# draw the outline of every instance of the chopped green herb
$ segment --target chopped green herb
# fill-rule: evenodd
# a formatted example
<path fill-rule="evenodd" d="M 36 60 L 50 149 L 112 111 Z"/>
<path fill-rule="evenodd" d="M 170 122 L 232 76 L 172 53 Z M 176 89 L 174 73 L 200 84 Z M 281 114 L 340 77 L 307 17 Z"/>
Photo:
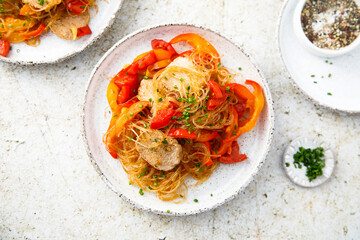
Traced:
<path fill-rule="evenodd" d="M 330 72 L 328 75 L 329 79 L 332 75 Z"/>
<path fill-rule="evenodd" d="M 330 92 L 328 92 L 327 95 L 331 96 L 333 94 Z"/>
<path fill-rule="evenodd" d="M 178 89 L 177 85 L 174 85 L 174 88 L 177 89 Z"/>
<path fill-rule="evenodd" d="M 130 113 L 130 116 L 133 116 L 134 114 L 135 113 Z"/>
<path fill-rule="evenodd" d="M 143 191 L 144 190 L 140 188 L 139 193 L 140 195 L 144 195 Z"/>
<path fill-rule="evenodd" d="M 149 77 L 145 75 L 143 78 L 146 79 L 150 78 Z"/>
<path fill-rule="evenodd" d="M 162 102 L 163 99 L 160 97 L 158 98 L 158 102 Z"/>
<path fill-rule="evenodd" d="M 210 196 L 213 197 L 213 194 L 211 192 Z"/>
<path fill-rule="evenodd" d="M 170 213 L 170 210 L 167 210 L 167 213 Z"/>
<path fill-rule="evenodd" d="M 149 98 L 149 102 L 152 102 L 152 98 Z"/>
<path fill-rule="evenodd" d="M 315 77 L 315 75 L 311 75 L 311 77 Z"/>
<path fill-rule="evenodd" d="M 180 81 L 183 82 L 185 80 L 182 78 L 180 78 Z"/>
<path fill-rule="evenodd" d="M 168 144 L 167 140 L 165 139 L 161 142 L 164 144 Z"/>
<path fill-rule="evenodd" d="M 129 180 L 129 185 L 133 185 L 132 184 Z"/>
<path fill-rule="evenodd" d="M 300 147 L 298 151 L 293 155 L 294 162 L 293 163 L 296 168 L 302 168 L 302 166 L 306 166 L 306 175 L 308 179 L 310 182 L 323 174 L 322 170 L 325 166 L 325 159 L 323 151 L 324 151 L 322 147 L 320 147 L 313 149 L 309 149 L 311 148 L 305 149 L 304 147 Z"/>
<path fill-rule="evenodd" d="M 230 87 L 228 87 L 230 86 L 226 87 L 226 90 L 229 94 L 230 90 Z"/>
<path fill-rule="evenodd" d="M 165 76 L 164 79 L 167 80 L 169 79 Z"/>
<path fill-rule="evenodd" d="M 140 103 L 139 108 L 143 108 L 143 105 L 141 104 Z"/>
<path fill-rule="evenodd" d="M 241 71 L 243 69 L 240 67 L 237 69 Z"/>
<path fill-rule="evenodd" d="M 286 167 L 289 167 L 291 165 L 289 163 L 285 163 Z"/>
<path fill-rule="evenodd" d="M 198 201 L 198 199 L 194 199 L 193 201 L 197 203 Z"/>

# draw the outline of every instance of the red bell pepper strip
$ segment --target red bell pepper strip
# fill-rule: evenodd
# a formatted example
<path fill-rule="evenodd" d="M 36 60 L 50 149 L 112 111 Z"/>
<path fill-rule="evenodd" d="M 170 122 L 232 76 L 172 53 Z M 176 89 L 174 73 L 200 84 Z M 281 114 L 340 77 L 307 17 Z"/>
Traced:
<path fill-rule="evenodd" d="M 208 166 L 209 166 L 213 164 L 214 163 L 211 158 L 212 157 L 207 157 L 205 158 L 204 156 L 204 161 L 203 161 L 207 167 Z M 209 141 L 208 142 L 204 142 L 205 145 L 210 153 L 211 153 L 211 145 Z"/>
<path fill-rule="evenodd" d="M 135 103 L 139 101 L 137 98 L 134 98 L 124 103 L 120 104 L 119 103 L 120 108 L 128 108 L 134 104 Z"/>
<path fill-rule="evenodd" d="M 194 139 L 196 138 L 196 134 L 193 132 L 189 133 L 189 130 L 183 129 L 170 129 L 167 135 L 174 138 L 181 138 Z"/>
<path fill-rule="evenodd" d="M 246 104 L 247 106 L 250 110 L 250 114 L 248 118 L 246 119 L 244 123 L 239 123 L 240 126 L 237 129 L 235 133 L 232 137 L 228 138 L 225 139 L 224 142 L 231 142 L 237 139 L 241 134 L 249 131 L 254 128 L 257 122 L 259 116 L 263 108 L 264 104 L 264 98 L 261 87 L 259 84 L 254 81 L 250 80 L 246 80 L 246 84 L 250 85 L 254 88 L 253 97 L 253 98 L 248 99 Z"/>
<path fill-rule="evenodd" d="M 161 109 L 157 111 L 156 115 L 152 119 L 150 128 L 153 129 L 158 129 L 166 127 L 171 122 L 172 118 L 176 113 L 177 112 L 173 109 Z"/>
<path fill-rule="evenodd" d="M 208 83 L 210 90 L 215 98 L 218 99 L 219 99 L 223 98 L 223 94 L 219 85 L 219 84 L 212 80 L 211 79 Z"/>
<path fill-rule="evenodd" d="M 29 39 L 34 38 L 40 35 L 44 30 L 46 26 L 44 24 L 40 24 L 38 28 L 35 30 L 23 33 L 22 34 L 25 38 Z"/>
<path fill-rule="evenodd" d="M 127 72 L 130 67 L 129 67 L 122 69 L 119 73 L 114 76 L 114 84 L 120 88 L 120 90 L 117 99 L 117 103 L 120 104 L 125 102 L 132 97 L 136 95 L 136 90 L 138 89 L 139 85 L 139 80 L 137 75 L 132 75 Z"/>
<path fill-rule="evenodd" d="M 172 44 L 173 44 L 184 41 L 191 45 L 195 50 L 198 50 L 210 53 L 214 57 L 216 58 L 215 62 L 219 62 L 220 60 L 220 56 L 215 48 L 206 40 L 200 36 L 196 34 L 192 33 L 189 33 L 185 34 L 181 34 L 173 38 L 170 42 Z"/>
<path fill-rule="evenodd" d="M 92 32 L 89 26 L 87 25 L 84 27 L 78 28 L 77 31 L 77 37 L 81 37 L 87 35 L 92 34 Z"/>
<path fill-rule="evenodd" d="M 238 119 L 242 119 L 241 118 L 244 114 L 246 111 L 246 103 L 242 102 L 240 104 L 240 102 L 238 103 L 233 106 L 236 110 L 238 114 Z"/>
<path fill-rule="evenodd" d="M 77 15 L 81 14 L 82 13 L 86 10 L 86 8 L 88 5 L 88 1 L 84 0 L 67 0 L 65 3 L 66 8 L 67 8 L 72 12 Z"/>
<path fill-rule="evenodd" d="M 219 162 L 228 164 L 240 162 L 246 160 L 247 158 L 246 154 L 239 154 L 239 146 L 237 142 L 238 141 L 233 141 L 231 147 L 231 154 L 227 153 L 219 158 L 218 160 Z"/>
<path fill-rule="evenodd" d="M 206 142 L 210 141 L 218 136 L 218 133 L 215 131 L 205 130 L 201 130 L 199 134 L 197 135 L 196 140 L 196 141 L 201 142 Z"/>
<path fill-rule="evenodd" d="M 217 98 L 215 94 L 210 94 L 210 97 L 207 103 L 207 107 L 209 110 L 213 110 L 217 108 L 218 107 L 223 104 L 229 95 L 229 93 L 224 89 L 226 89 L 225 87 L 221 87 L 218 85 L 217 84 L 218 89 L 219 87 L 222 93 L 222 97 L 221 98 Z M 218 96 L 220 96 L 218 92 L 217 95 Z"/>
<path fill-rule="evenodd" d="M 0 55 L 4 57 L 8 57 L 7 56 L 10 50 L 10 43 L 2 39 L 0 39 Z"/>
<path fill-rule="evenodd" d="M 128 74 L 133 75 L 137 74 L 138 71 L 144 69 L 153 64 L 157 61 L 156 56 L 153 51 L 151 51 L 144 56 L 131 64 L 128 70 Z"/>
<path fill-rule="evenodd" d="M 123 86 L 120 91 L 118 95 L 117 100 L 118 104 L 120 104 L 124 103 L 130 98 L 130 94 L 131 90 L 129 86 Z"/>
<path fill-rule="evenodd" d="M 215 154 L 218 155 L 222 155 L 228 152 L 228 151 L 232 144 L 232 141 L 225 141 L 228 139 L 232 137 L 235 133 L 235 129 L 239 128 L 238 127 L 238 114 L 235 108 L 231 106 L 230 105 L 230 110 L 232 113 L 234 117 L 234 121 L 225 129 L 225 136 L 220 147 Z"/>
<path fill-rule="evenodd" d="M 176 55 L 177 53 L 171 44 L 163 40 L 159 39 L 154 39 L 151 41 L 151 45 L 153 50 L 157 49 L 161 49 L 166 50 L 172 55 Z"/>

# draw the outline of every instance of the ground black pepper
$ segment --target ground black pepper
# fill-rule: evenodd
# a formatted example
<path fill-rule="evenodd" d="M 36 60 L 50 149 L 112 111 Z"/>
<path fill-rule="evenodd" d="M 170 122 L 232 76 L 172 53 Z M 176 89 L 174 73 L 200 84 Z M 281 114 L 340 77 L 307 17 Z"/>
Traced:
<path fill-rule="evenodd" d="M 308 0 L 305 4 L 301 14 L 301 23 L 305 34 L 312 43 L 318 47 L 329 49 L 338 49 L 350 45 L 360 34 L 360 9 L 357 5 L 354 0 Z"/>

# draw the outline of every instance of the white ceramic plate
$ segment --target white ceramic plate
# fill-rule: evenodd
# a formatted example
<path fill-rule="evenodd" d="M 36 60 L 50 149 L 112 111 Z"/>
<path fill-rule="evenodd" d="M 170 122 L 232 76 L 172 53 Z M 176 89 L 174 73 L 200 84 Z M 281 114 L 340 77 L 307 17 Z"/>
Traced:
<path fill-rule="evenodd" d="M 100 38 L 111 25 L 115 19 L 116 15 L 122 4 L 122 0 L 97 0 L 96 2 L 99 10 L 96 14 L 95 8 L 91 8 L 91 17 L 89 25 L 92 31 L 92 35 L 87 35 L 74 41 L 65 40 L 58 37 L 49 30 L 46 34 L 40 36 L 40 45 L 36 47 L 29 46 L 24 43 L 17 43 L 11 44 L 12 48 L 7 58 L 0 56 L 0 60 L 7 62 L 22 64 L 31 64 L 54 63 L 67 59 L 79 53 L 84 50 Z"/>
<path fill-rule="evenodd" d="M 360 46 L 349 53 L 338 57 L 330 58 L 325 58 L 317 56 L 306 50 L 296 37 L 293 27 L 293 16 L 298 0 L 288 0 L 284 5 L 279 22 L 278 31 L 278 36 L 279 46 L 283 61 L 296 86 L 308 97 L 318 104 L 336 110 L 351 113 L 360 113 L 360 96 L 359 92 L 360 88 L 360 70 L 359 66 L 360 60 Z"/>
<path fill-rule="evenodd" d="M 124 38 L 112 47 L 99 62 L 95 68 L 90 79 L 85 98 L 84 109 L 84 136 L 90 158 L 96 169 L 111 189 L 127 201 L 142 209 L 162 214 L 187 215 L 202 212 L 216 207 L 233 198 L 248 185 L 263 163 L 269 149 L 273 133 L 274 119 L 272 100 L 268 86 L 260 71 L 246 53 L 229 40 L 214 32 L 203 28 L 187 25 L 165 25 L 139 31 Z M 131 62 L 137 55 L 151 49 L 151 39 L 158 38 L 168 41 L 179 34 L 190 32 L 197 33 L 212 43 L 222 56 L 222 65 L 235 69 L 242 66 L 244 78 L 256 80 L 262 86 L 266 100 L 264 108 L 256 126 L 251 132 L 244 134 L 239 140 L 241 152 L 247 154 L 248 160 L 240 163 L 228 165 L 221 165 L 215 171 L 208 181 L 196 187 L 189 187 L 186 201 L 180 204 L 176 204 L 172 202 L 166 202 L 159 200 L 155 194 L 145 192 L 143 196 L 139 195 L 139 188 L 133 185 L 129 186 L 129 181 L 119 161 L 111 158 L 105 150 L 102 138 L 107 129 L 110 120 L 109 109 L 106 97 L 106 90 L 111 77 L 121 70 L 122 66 Z M 188 184 L 195 183 L 189 178 Z M 194 203 L 193 199 L 198 199 L 198 203 Z M 104 117 L 106 111 L 108 117 Z"/>

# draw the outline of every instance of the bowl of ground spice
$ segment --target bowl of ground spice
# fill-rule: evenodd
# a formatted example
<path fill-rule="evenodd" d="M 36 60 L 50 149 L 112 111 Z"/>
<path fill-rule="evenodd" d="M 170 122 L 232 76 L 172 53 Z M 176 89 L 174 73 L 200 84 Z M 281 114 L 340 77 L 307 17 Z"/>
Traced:
<path fill-rule="evenodd" d="M 332 57 L 342 55 L 351 51 L 360 45 L 360 0 L 300 0 L 296 8 L 294 14 L 294 30 L 297 37 L 306 49 L 317 55 L 325 57 Z"/>

